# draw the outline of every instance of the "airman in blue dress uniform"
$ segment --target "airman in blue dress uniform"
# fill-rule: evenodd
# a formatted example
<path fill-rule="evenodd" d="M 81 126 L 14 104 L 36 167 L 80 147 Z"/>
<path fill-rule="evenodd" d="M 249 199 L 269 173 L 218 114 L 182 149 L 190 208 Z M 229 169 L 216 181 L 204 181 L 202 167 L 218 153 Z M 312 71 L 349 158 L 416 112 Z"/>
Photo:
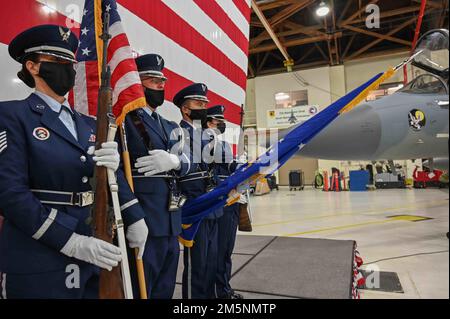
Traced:
<path fill-rule="evenodd" d="M 149 299 L 172 299 L 176 283 L 176 276 L 180 250 L 177 237 L 181 232 L 181 211 L 175 201 L 181 198 L 177 178 L 184 175 L 190 170 L 190 162 L 188 156 L 183 154 L 181 134 L 181 129 L 178 124 L 167 120 L 157 113 L 157 108 L 164 103 L 164 89 L 167 78 L 163 75 L 164 61 L 162 57 L 156 54 L 146 54 L 137 58 L 136 62 L 146 97 L 147 107 L 128 114 L 126 118 L 126 128 L 131 162 L 134 163 L 133 178 L 135 193 L 146 214 L 146 220 L 149 230 L 146 252 L 144 258 L 144 267 L 146 278 Z M 134 271 L 135 267 L 131 267 L 133 277 L 135 277 Z"/>
<path fill-rule="evenodd" d="M 223 208 L 224 214 L 218 221 L 218 247 L 217 272 L 215 286 L 215 298 L 224 299 L 243 299 L 241 295 L 234 292 L 230 285 L 232 265 L 232 255 L 235 244 L 238 224 L 239 222 L 239 207 L 237 203 Z M 214 170 L 220 184 L 235 171 L 239 164 L 234 158 L 232 149 L 229 143 L 223 140 L 219 140 L 218 136 L 225 133 L 226 127 L 226 123 L 224 115 L 225 106 L 221 105 L 217 105 L 207 109 L 207 118 L 206 129 L 210 136 L 211 154 L 214 160 Z"/>
<path fill-rule="evenodd" d="M 118 247 L 92 237 L 91 212 L 94 197 L 89 181 L 93 174 L 95 166 L 103 166 L 117 171 L 123 218 L 128 227 L 127 236 L 130 246 L 144 248 L 147 237 L 144 212 L 128 186 L 122 172 L 118 170 L 120 159 L 116 142 L 103 143 L 101 149 L 95 151 L 96 129 L 96 120 L 72 110 L 64 96 L 73 87 L 75 74 L 73 67 L 78 41 L 75 35 L 65 27 L 53 25 L 42 25 L 26 30 L 13 39 L 9 47 L 10 56 L 23 65 L 18 75 L 29 87 L 36 89 L 26 100 L 0 102 L 0 209 L 5 216 L 4 226 L 0 235 L 0 297 L 5 298 L 96 298 L 98 294 L 99 267 L 110 270 L 122 260 L 121 251 Z"/>
<path fill-rule="evenodd" d="M 206 107 L 208 102 L 207 94 L 208 90 L 206 84 L 196 83 L 185 88 L 176 94 L 173 100 L 174 104 L 179 107 L 183 117 L 180 126 L 186 130 L 186 143 L 190 150 L 191 166 L 189 174 L 179 179 L 182 191 L 190 200 L 207 192 L 214 184 L 214 178 L 211 174 L 208 163 L 204 161 L 203 152 L 209 141 L 204 138 L 202 125 L 206 123 L 207 113 Z M 217 244 L 218 226 L 217 221 L 224 211 L 220 209 L 211 214 L 202 221 L 195 237 L 193 248 L 184 248 L 184 265 L 182 295 L 184 299 L 209 299 L 214 297 L 214 287 L 217 265 Z"/>

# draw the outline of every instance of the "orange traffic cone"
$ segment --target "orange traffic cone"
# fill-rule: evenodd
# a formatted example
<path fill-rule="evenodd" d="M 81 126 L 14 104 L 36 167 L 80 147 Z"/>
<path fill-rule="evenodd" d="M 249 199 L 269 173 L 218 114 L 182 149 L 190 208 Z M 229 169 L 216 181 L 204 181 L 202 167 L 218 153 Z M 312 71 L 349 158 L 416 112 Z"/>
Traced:
<path fill-rule="evenodd" d="M 339 178 L 338 174 L 336 173 L 334 173 L 333 176 L 333 180 L 334 190 L 335 192 L 339 192 L 340 191 Z"/>
<path fill-rule="evenodd" d="M 329 182 L 328 173 L 329 172 L 325 171 L 323 173 L 324 178 L 324 182 L 323 191 L 324 191 L 328 192 L 329 190 Z"/>

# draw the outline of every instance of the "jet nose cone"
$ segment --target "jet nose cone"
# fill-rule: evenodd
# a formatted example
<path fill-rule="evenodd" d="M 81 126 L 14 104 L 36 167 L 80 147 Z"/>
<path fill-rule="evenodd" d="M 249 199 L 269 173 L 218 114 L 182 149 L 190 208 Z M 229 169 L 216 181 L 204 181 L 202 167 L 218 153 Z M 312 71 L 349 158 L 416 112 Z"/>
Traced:
<path fill-rule="evenodd" d="M 381 121 L 379 116 L 370 104 L 364 104 L 347 113 L 341 114 L 326 128 L 309 142 L 302 151 L 303 156 L 325 159 L 336 160 L 358 160 L 367 159 L 375 153 L 380 143 L 381 135 Z"/>

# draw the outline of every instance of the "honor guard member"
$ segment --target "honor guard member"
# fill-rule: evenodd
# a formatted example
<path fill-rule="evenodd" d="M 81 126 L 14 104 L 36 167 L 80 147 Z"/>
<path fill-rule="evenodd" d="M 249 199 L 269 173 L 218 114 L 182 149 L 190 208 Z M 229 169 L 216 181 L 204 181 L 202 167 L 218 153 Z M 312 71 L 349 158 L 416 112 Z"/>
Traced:
<path fill-rule="evenodd" d="M 209 141 L 202 138 L 203 132 L 202 125 L 206 123 L 207 115 L 207 111 L 206 106 L 209 101 L 207 97 L 207 85 L 199 83 L 188 86 L 176 94 L 173 100 L 174 104 L 180 108 L 183 118 L 180 124 L 182 128 L 186 130 L 186 144 L 190 147 L 191 168 L 189 174 L 179 179 L 182 191 L 189 199 L 195 198 L 205 193 L 214 186 L 214 176 L 211 176 L 208 165 L 203 159 L 202 152 Z M 200 225 L 194 240 L 193 248 L 184 248 L 184 264 L 182 294 L 184 299 L 209 299 L 214 297 L 214 287 L 217 264 L 217 240 L 218 230 L 217 219 L 223 214 L 223 210 L 219 209 L 204 219 Z"/>
<path fill-rule="evenodd" d="M 94 199 L 89 180 L 93 176 L 95 165 L 117 170 L 123 218 L 128 228 L 127 237 L 131 247 L 139 247 L 141 251 L 145 246 L 147 228 L 144 219 L 144 213 L 128 186 L 122 172 L 118 169 L 120 158 L 115 142 L 104 143 L 100 150 L 95 151 L 96 129 L 96 119 L 72 111 L 65 97 L 74 84 L 75 72 L 73 67 L 78 41 L 75 35 L 67 28 L 54 25 L 41 25 L 24 31 L 11 41 L 9 51 L 12 58 L 22 64 L 22 69 L 18 74 L 19 78 L 36 91 L 24 100 L 0 102 L 0 209 L 5 216 L 4 226 L 0 235 L 0 271 L 1 277 L 0 296 L 6 298 L 98 298 L 99 267 L 110 270 L 122 260 L 121 251 L 118 247 L 92 237 L 91 212 Z"/>
<path fill-rule="evenodd" d="M 223 208 L 224 214 L 218 221 L 218 255 L 217 272 L 215 286 L 215 298 L 226 299 L 243 299 L 242 295 L 235 293 L 230 285 L 232 265 L 232 253 L 234 248 L 239 220 L 239 207 L 237 203 Z M 221 142 L 217 136 L 224 134 L 226 129 L 226 123 L 224 115 L 225 106 L 221 105 L 217 105 L 207 109 L 207 122 L 205 126 L 207 132 L 210 137 L 210 144 L 212 147 L 210 153 L 213 157 L 215 174 L 217 176 L 219 185 L 236 170 L 238 163 L 234 158 L 232 149 L 229 143 L 223 140 Z"/>
<path fill-rule="evenodd" d="M 178 186 L 177 178 L 186 174 L 190 167 L 189 159 L 183 153 L 179 135 L 182 131 L 178 124 L 165 119 L 155 111 L 164 103 L 166 78 L 163 73 L 164 61 L 162 57 L 156 54 L 146 54 L 137 58 L 136 62 L 144 90 L 147 103 L 147 107 L 128 114 L 125 121 L 129 149 L 131 160 L 135 167 L 133 171 L 133 179 L 136 195 L 145 212 L 149 233 L 144 259 L 144 265 L 149 299 L 172 299 L 175 287 L 180 248 L 177 237 L 181 232 L 181 207 L 183 203 L 183 198 Z M 136 277 L 135 271 L 131 274 Z"/>

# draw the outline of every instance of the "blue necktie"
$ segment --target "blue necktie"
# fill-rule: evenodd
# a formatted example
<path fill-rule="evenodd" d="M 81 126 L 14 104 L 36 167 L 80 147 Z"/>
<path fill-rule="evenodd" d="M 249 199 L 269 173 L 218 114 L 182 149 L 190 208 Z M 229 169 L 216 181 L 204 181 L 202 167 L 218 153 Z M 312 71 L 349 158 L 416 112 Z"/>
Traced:
<path fill-rule="evenodd" d="M 72 111 L 66 106 L 65 105 L 61 105 L 60 113 L 59 118 L 73 136 L 77 141 L 78 139 L 77 132 L 75 123 L 74 119 L 74 115 Z"/>

